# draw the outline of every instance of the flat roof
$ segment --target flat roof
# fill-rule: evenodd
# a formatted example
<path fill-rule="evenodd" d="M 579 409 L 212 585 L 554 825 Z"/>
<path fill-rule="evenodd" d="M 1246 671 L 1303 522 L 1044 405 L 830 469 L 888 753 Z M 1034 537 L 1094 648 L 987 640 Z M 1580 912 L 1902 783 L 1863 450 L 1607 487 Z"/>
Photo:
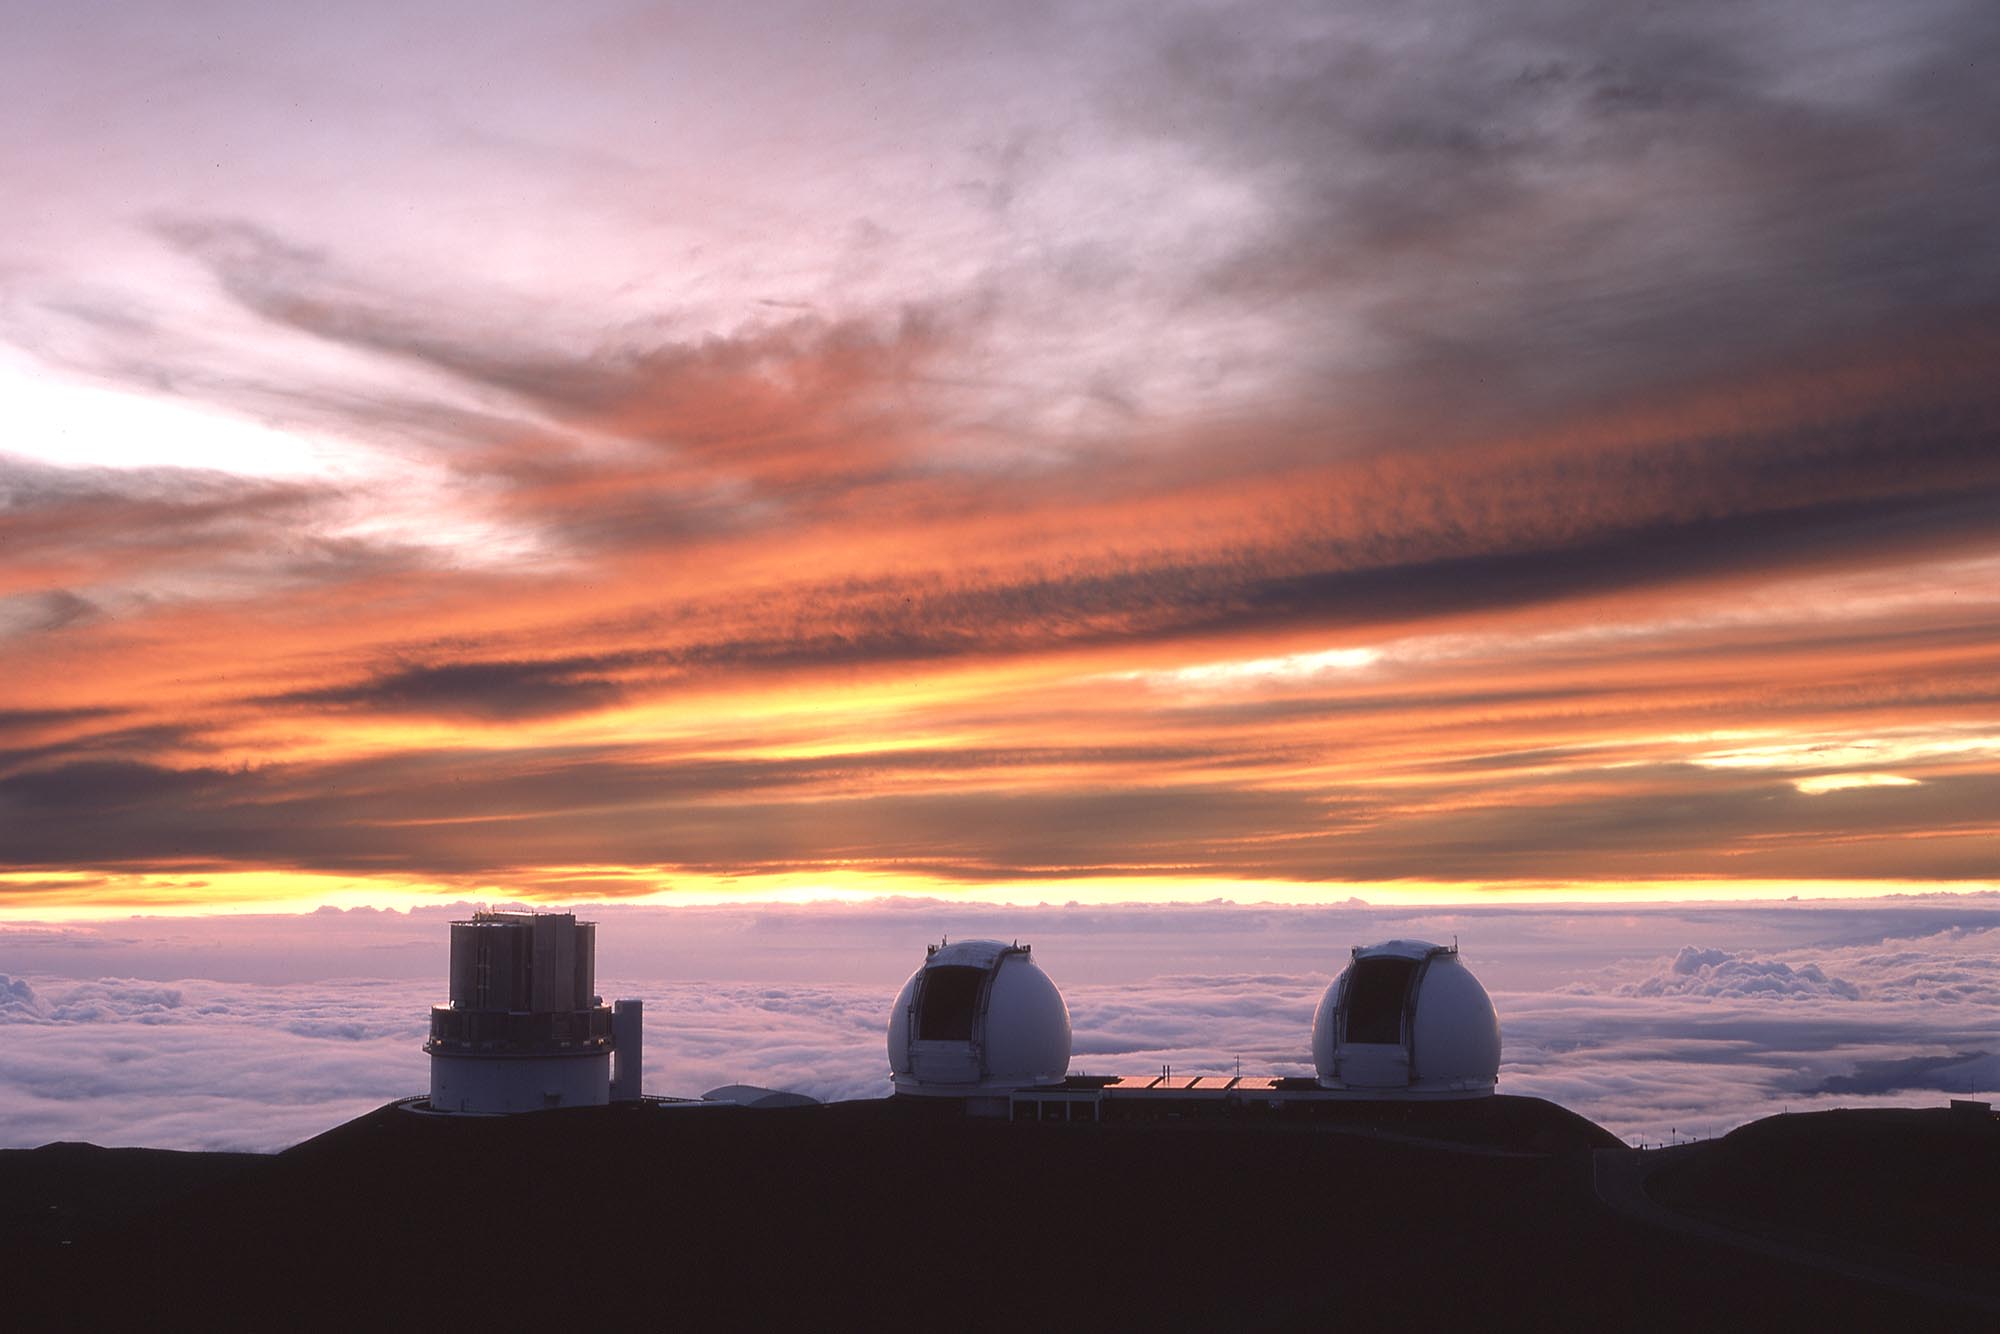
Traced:
<path fill-rule="evenodd" d="M 1084 1076 L 1068 1078 L 1061 1083 L 1019 1089 L 1012 1096 L 1023 1099 L 1062 1097 L 1069 1100 L 1092 1096 L 1155 1101 L 1182 1098 L 1214 1098 L 1231 1095 L 1281 1099 L 1338 1096 L 1321 1086 L 1313 1076 L 1232 1076 L 1224 1075 L 1174 1076 L 1146 1075 L 1142 1076 Z"/>

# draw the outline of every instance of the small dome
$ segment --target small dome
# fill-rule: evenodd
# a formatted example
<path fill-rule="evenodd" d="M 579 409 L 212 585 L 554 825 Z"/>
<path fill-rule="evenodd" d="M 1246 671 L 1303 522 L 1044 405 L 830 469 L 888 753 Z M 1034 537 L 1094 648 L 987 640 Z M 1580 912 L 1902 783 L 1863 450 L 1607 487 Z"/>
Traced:
<path fill-rule="evenodd" d="M 701 1101 L 707 1103 L 720 1103 L 760 1109 L 779 1107 L 814 1106 L 822 1105 L 818 1099 L 796 1092 L 743 1084 L 731 1084 L 709 1090 L 701 1095 Z"/>
<path fill-rule="evenodd" d="M 1059 1082 L 1066 1076 L 1072 1047 L 1068 1010 L 1057 987 L 1031 959 L 1028 946 L 975 939 L 931 947 L 924 965 L 909 978 L 895 1002 L 888 1024 L 888 1053 L 896 1092 L 934 1096 L 963 1096 Z"/>
<path fill-rule="evenodd" d="M 1312 1035 L 1314 1061 L 1321 1086 L 1362 1096 L 1389 1098 L 1465 1098 L 1492 1093 L 1497 1083 L 1501 1044 L 1497 1017 L 1487 992 L 1461 960 L 1456 947 L 1398 940 L 1354 949 L 1350 965 L 1327 990 L 1315 1014 Z"/>

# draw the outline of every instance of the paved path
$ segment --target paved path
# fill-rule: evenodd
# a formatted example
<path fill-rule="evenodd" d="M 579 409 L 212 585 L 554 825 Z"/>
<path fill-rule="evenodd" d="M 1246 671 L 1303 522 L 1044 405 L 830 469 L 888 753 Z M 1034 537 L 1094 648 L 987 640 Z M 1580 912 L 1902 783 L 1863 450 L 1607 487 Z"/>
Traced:
<path fill-rule="evenodd" d="M 1751 1233 L 1671 1210 L 1655 1202 L 1644 1188 L 1649 1175 L 1683 1155 L 1701 1152 L 1699 1144 L 1647 1151 L 1621 1149 L 1593 1151 L 1593 1186 L 1600 1201 L 1617 1213 L 1633 1221 L 1740 1250 L 1749 1251 L 1871 1285 L 1892 1288 L 1934 1301 L 1956 1303 L 2000 1316 L 2000 1297 L 1993 1294 L 1993 1276 L 1854 1244 L 1775 1231 Z"/>

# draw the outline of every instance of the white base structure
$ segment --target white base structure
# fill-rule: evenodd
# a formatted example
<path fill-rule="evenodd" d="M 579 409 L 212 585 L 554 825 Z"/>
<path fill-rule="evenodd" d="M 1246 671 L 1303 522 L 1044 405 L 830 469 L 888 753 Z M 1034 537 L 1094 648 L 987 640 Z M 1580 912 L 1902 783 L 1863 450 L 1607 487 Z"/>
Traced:
<path fill-rule="evenodd" d="M 464 1057 L 433 1053 L 431 1061 L 430 1108 L 435 1111 L 501 1114 L 563 1107 L 604 1105 L 611 1100 L 610 1052 L 606 1051 L 579 1055 L 549 1056 L 486 1056 Z"/>
<path fill-rule="evenodd" d="M 611 1055 L 619 1053 L 621 1096 L 638 1097 L 643 1007 L 637 1001 L 621 1001 L 618 1016 L 594 992 L 594 923 L 577 921 L 573 914 L 482 912 L 451 925 L 450 1002 L 432 1007 L 429 1041 L 432 1072 L 430 1106 L 433 1111 L 502 1114 L 562 1107 L 603 1105 L 612 1099 Z"/>

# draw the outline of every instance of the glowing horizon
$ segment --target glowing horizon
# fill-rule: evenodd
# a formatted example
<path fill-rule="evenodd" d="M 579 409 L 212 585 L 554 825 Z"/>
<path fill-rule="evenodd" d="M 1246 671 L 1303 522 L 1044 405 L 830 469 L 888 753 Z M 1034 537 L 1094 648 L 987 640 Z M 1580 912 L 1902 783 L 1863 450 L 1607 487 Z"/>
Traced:
<path fill-rule="evenodd" d="M 1022 907 L 1187 906 L 1194 905 L 1272 906 L 1363 905 L 1397 909 L 1566 904 L 1582 907 L 1821 902 L 2000 895 L 2000 881 L 1749 881 L 1714 878 L 1605 883 L 1571 882 L 1408 883 L 1228 881 L 1139 876 L 984 885 L 953 885 L 877 872 L 715 878 L 718 883 L 675 881 L 669 887 L 639 889 L 654 877 L 630 868 L 548 868 L 534 887 L 501 883 L 356 882 L 339 876 L 227 872 L 196 877 L 64 875 L 27 880 L 31 893 L 15 897 L 25 878 L 0 874 L 0 932 L 22 924 L 52 925 L 125 919 L 257 915 L 302 915 L 326 910 L 407 911 L 465 904 L 585 911 L 619 907 L 715 907 L 896 901 L 914 904 Z"/>

